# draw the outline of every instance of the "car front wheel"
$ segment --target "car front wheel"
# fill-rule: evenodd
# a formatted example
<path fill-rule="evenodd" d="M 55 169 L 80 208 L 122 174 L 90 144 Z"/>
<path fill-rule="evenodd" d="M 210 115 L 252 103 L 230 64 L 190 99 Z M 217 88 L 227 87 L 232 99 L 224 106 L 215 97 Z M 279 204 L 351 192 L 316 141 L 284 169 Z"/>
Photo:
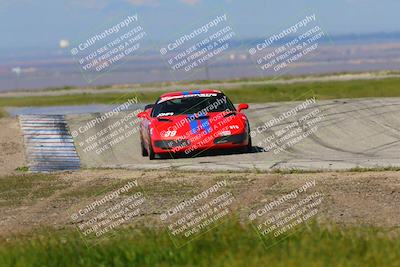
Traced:
<path fill-rule="evenodd" d="M 252 152 L 252 142 L 250 134 L 248 137 L 248 143 L 247 145 L 240 148 L 239 151 L 239 152 L 244 153 L 248 153 Z"/>
<path fill-rule="evenodd" d="M 156 155 L 153 150 L 152 148 L 151 141 L 150 142 L 148 148 L 149 148 L 148 151 L 148 155 L 150 160 L 151 160 L 155 159 Z"/>
<path fill-rule="evenodd" d="M 249 133 L 248 140 L 248 146 L 247 144 L 246 149 L 247 151 L 245 152 L 252 152 L 252 140 L 250 135 Z"/>
<path fill-rule="evenodd" d="M 141 145 L 141 153 L 143 157 L 147 157 L 148 156 L 148 152 L 144 145 L 144 143 L 141 137 L 140 141 Z"/>

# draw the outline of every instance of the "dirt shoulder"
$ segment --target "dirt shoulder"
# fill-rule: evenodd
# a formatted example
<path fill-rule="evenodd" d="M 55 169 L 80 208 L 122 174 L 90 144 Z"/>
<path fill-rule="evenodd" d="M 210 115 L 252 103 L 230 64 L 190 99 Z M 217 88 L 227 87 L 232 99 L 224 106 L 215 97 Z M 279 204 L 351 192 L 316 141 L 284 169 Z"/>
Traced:
<path fill-rule="evenodd" d="M 23 141 L 23 137 L 20 131 L 19 126 L 19 121 L 15 118 L 9 118 L 0 118 L 0 176 L 2 176 L 14 173 L 14 170 L 18 167 L 23 167 L 25 164 L 25 159 Z"/>
<path fill-rule="evenodd" d="M 315 181 L 315 189 L 325 196 L 319 210 L 317 219 L 331 223 L 362 225 L 371 225 L 385 227 L 394 227 L 400 225 L 400 214 L 398 210 L 400 203 L 400 172 L 345 172 L 290 174 L 236 173 L 219 172 L 214 173 L 186 172 L 171 170 L 158 171 L 118 170 L 87 170 L 71 173 L 62 173 L 51 175 L 42 175 L 21 174 L 11 177 L 0 177 L 0 211 L 2 215 L 0 221 L 0 236 L 6 236 L 12 233 L 21 233 L 45 226 L 58 228 L 72 227 L 71 214 L 110 191 L 110 186 L 117 184 L 121 185 L 135 178 L 143 189 L 148 200 L 146 205 L 136 222 L 156 227 L 160 226 L 159 215 L 180 202 L 201 192 L 218 181 L 224 180 L 228 181 L 228 187 L 235 197 L 235 211 L 244 222 L 248 221 L 249 211 L 253 210 L 294 190 L 311 181 Z"/>

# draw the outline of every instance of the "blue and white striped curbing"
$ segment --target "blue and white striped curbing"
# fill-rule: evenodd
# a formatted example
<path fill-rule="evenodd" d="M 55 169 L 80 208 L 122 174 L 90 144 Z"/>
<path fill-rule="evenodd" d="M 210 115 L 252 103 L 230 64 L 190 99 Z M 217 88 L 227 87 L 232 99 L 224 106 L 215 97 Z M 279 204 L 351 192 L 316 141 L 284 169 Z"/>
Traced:
<path fill-rule="evenodd" d="M 80 170 L 80 159 L 76 151 L 72 136 L 70 134 L 64 115 L 19 115 L 20 126 L 24 137 L 24 141 L 29 170 L 32 172 L 42 172 L 65 171 Z"/>

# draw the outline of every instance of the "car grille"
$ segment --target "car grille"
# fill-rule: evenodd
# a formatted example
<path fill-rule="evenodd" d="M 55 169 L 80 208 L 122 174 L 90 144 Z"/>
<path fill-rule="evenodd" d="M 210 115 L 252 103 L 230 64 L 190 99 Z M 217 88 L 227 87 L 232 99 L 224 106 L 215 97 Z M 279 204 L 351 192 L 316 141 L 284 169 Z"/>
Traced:
<path fill-rule="evenodd" d="M 218 137 L 214 139 L 214 144 L 222 144 L 229 143 L 240 144 L 244 142 L 247 136 L 246 134 L 238 134 L 236 135 L 231 135 Z"/>
<path fill-rule="evenodd" d="M 184 147 L 190 145 L 190 144 L 189 140 L 183 139 L 181 140 L 158 140 L 154 142 L 155 146 L 162 149 L 170 149 L 176 147 Z"/>

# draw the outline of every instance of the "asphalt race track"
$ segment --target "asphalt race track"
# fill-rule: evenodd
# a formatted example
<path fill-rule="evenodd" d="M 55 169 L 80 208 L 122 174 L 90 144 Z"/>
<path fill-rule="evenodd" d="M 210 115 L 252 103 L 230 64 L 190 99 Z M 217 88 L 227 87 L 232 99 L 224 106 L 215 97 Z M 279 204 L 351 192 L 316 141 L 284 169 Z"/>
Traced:
<path fill-rule="evenodd" d="M 137 123 L 128 124 L 133 121 L 132 111 L 121 112 L 102 122 L 90 127 L 85 128 L 88 122 L 102 115 L 101 113 L 82 115 L 68 115 L 67 119 L 80 158 L 82 167 L 93 168 L 114 168 L 118 167 L 132 169 L 149 169 L 172 168 L 190 170 L 210 169 L 215 170 L 237 170 L 252 169 L 256 170 L 285 169 L 299 169 L 312 170 L 327 169 L 342 170 L 357 167 L 363 167 L 367 168 L 400 166 L 400 98 L 368 98 L 370 99 L 332 100 L 311 102 L 298 108 L 304 101 L 257 104 L 250 104 L 250 109 L 245 111 L 249 118 L 251 124 L 253 140 L 253 152 L 244 154 L 232 152 L 219 152 L 185 156 L 178 158 L 167 158 L 152 160 L 141 156 L 140 152 L 139 135 L 136 129 Z M 111 140 L 116 140 L 110 145 L 103 146 Z M 108 142 L 102 142 L 99 138 L 103 138 Z M 121 128 L 118 136 L 117 128 Z M 272 119 L 274 124 L 268 124 Z M 295 115 L 293 110 L 297 111 Z"/>

